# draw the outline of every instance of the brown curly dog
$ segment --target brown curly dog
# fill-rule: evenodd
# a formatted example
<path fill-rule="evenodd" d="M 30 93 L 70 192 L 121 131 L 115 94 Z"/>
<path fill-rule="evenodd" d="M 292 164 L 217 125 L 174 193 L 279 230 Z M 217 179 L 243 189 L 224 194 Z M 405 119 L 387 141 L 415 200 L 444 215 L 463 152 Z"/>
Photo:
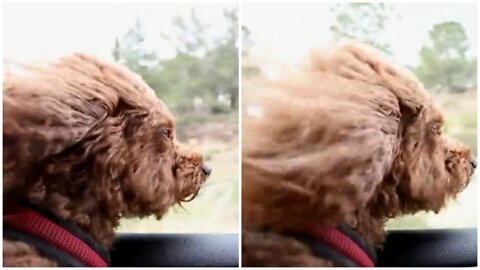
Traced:
<path fill-rule="evenodd" d="M 173 204 L 192 199 L 208 176 L 210 169 L 203 164 L 202 156 L 183 147 L 175 140 L 174 118 L 165 105 L 155 95 L 154 91 L 137 75 L 120 65 L 103 62 L 83 54 L 75 54 L 45 65 L 24 65 L 6 62 L 3 87 L 3 165 L 4 225 L 10 211 L 8 204 L 12 202 L 25 202 L 48 212 L 57 219 L 71 224 L 92 239 L 101 248 L 109 249 L 114 239 L 114 230 L 119 224 L 121 218 L 154 215 L 160 219 Z M 20 240 L 5 239 L 4 230 L 3 253 L 3 266 L 51 266 L 62 265 L 27 242 Z"/>
<path fill-rule="evenodd" d="M 245 85 L 245 92 L 255 93 L 249 104 L 258 108 L 256 115 L 244 115 L 243 122 L 242 197 L 243 217 L 242 256 L 243 266 L 346 266 L 337 255 L 356 255 L 346 260 L 358 265 L 374 265 L 374 256 L 367 252 L 382 246 L 386 234 L 384 226 L 388 219 L 425 210 L 437 212 L 466 187 L 476 165 L 467 146 L 442 135 L 443 118 L 420 82 L 408 71 L 392 65 L 371 48 L 357 44 L 347 44 L 328 50 L 315 51 L 311 55 L 309 65 L 296 74 L 274 82 L 253 82 Z M 337 228 L 341 225 L 350 228 L 358 241 L 345 240 L 349 233 Z M 367 246 L 365 252 L 342 250 L 344 242 L 356 249 Z M 344 241 L 335 250 L 328 252 L 336 243 L 331 239 Z M 367 260 L 368 264 L 361 264 L 362 258 Z"/>

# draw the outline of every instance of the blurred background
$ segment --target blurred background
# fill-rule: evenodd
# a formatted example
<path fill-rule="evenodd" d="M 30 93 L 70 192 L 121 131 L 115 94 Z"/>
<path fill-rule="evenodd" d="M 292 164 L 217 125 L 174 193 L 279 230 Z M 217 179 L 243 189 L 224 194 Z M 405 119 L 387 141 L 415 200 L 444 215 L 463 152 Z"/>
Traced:
<path fill-rule="evenodd" d="M 40 61 L 54 58 L 76 51 L 88 53 L 104 59 L 115 60 L 124 64 L 142 76 L 173 112 L 176 118 L 177 136 L 180 141 L 201 150 L 207 163 L 213 170 L 211 176 L 194 201 L 174 207 L 160 222 L 153 218 L 122 220 L 119 232 L 210 232 L 214 233 L 237 232 L 239 224 L 238 149 L 238 11 L 237 4 L 5 4 L 3 15 L 3 38 L 4 58 L 23 61 Z"/>
<path fill-rule="evenodd" d="M 345 39 L 354 39 L 371 45 L 385 52 L 390 60 L 407 67 L 416 74 L 443 110 L 446 117 L 444 133 L 461 140 L 469 145 L 477 157 L 477 20 L 475 3 L 384 4 L 380 3 L 347 3 L 339 4 L 242 4 L 242 80 L 246 81 L 257 77 L 275 79 L 283 72 L 304 61 L 310 49 L 337 43 Z M 477 218 L 477 175 L 473 175 L 470 185 L 438 215 L 424 212 L 395 219 L 387 223 L 390 229 L 475 227 Z"/>

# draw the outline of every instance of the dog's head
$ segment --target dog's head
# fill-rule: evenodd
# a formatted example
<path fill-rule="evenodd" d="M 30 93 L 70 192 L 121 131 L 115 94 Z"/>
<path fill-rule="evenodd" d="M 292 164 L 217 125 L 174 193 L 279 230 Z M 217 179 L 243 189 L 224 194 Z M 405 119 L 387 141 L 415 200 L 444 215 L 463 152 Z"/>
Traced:
<path fill-rule="evenodd" d="M 25 199 L 44 205 L 63 217 L 71 219 L 81 225 L 88 226 L 93 215 L 101 215 L 110 222 L 124 216 L 143 216 L 153 214 L 160 218 L 169 207 L 176 203 L 191 199 L 211 172 L 204 164 L 200 154 L 180 145 L 176 140 L 174 118 L 165 105 L 155 95 L 154 91 L 137 75 L 119 65 L 103 62 L 82 53 L 63 58 L 54 64 L 30 66 L 10 64 L 5 73 L 4 88 L 4 123 L 3 127 L 4 145 L 4 194 L 8 197 Z"/>
<path fill-rule="evenodd" d="M 400 106 L 400 116 L 398 136 L 394 149 L 394 157 L 390 168 L 386 171 L 382 181 L 378 186 L 374 195 L 368 204 L 374 216 L 392 218 L 403 214 L 414 213 L 424 210 L 437 212 L 446 205 L 448 199 L 453 198 L 466 187 L 477 165 L 469 147 L 463 143 L 447 136 L 442 133 L 444 122 L 441 111 L 429 101 L 425 101 L 416 112 L 407 107 Z"/>
<path fill-rule="evenodd" d="M 328 227 L 343 221 L 354 225 L 362 213 L 382 222 L 388 218 L 424 210 L 438 211 L 451 198 L 465 187 L 476 165 L 467 146 L 442 135 L 443 117 L 423 87 L 411 73 L 391 65 L 370 49 L 357 45 L 347 45 L 328 51 L 313 52 L 309 66 L 297 76 L 292 76 L 280 82 L 246 85 L 246 92 L 259 93 L 264 88 L 266 93 L 256 95 L 261 98 L 252 98 L 260 107 L 260 116 L 244 117 L 243 134 L 243 204 L 245 221 L 250 224 L 283 228 L 295 228 L 309 224 Z"/>
<path fill-rule="evenodd" d="M 441 110 L 437 107 L 420 82 L 409 71 L 395 66 L 380 57 L 379 53 L 370 48 L 360 45 L 345 45 L 328 60 L 331 67 L 325 67 L 326 62 L 318 61 L 321 69 L 331 69 L 341 77 L 369 84 L 373 87 L 383 88 L 386 97 L 378 99 L 372 94 L 372 101 L 382 109 L 373 108 L 375 112 L 381 111 L 387 120 L 379 126 L 387 134 L 395 135 L 395 138 L 387 136 L 387 149 L 392 149 L 392 154 L 383 170 L 383 176 L 375 188 L 373 194 L 367 201 L 370 213 L 379 218 L 389 218 L 408 213 L 413 213 L 424 210 L 438 212 L 446 203 L 448 199 L 452 198 L 466 187 L 476 167 L 476 162 L 468 146 L 457 140 L 445 136 L 442 132 L 444 122 Z M 395 103 L 390 104 L 385 100 L 393 100 Z M 392 123 L 396 133 L 391 132 Z"/>

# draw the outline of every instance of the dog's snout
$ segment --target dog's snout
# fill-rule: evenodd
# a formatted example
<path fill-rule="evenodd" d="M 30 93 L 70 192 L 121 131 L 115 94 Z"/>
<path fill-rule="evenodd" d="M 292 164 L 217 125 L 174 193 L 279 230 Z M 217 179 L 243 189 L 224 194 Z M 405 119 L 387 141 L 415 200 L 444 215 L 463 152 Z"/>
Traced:
<path fill-rule="evenodd" d="M 208 166 L 204 165 L 203 164 L 202 169 L 203 173 L 208 176 L 209 176 L 212 170 Z"/>

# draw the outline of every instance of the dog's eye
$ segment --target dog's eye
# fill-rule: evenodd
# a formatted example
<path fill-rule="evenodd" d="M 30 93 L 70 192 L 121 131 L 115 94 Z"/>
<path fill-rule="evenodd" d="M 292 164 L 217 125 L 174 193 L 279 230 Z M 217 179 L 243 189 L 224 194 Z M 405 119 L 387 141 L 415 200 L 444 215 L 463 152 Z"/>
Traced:
<path fill-rule="evenodd" d="M 169 129 L 162 129 L 161 132 L 162 136 L 163 136 L 168 139 L 172 138 L 171 137 L 171 130 Z"/>
<path fill-rule="evenodd" d="M 441 135 L 441 129 L 440 125 L 436 125 L 438 124 L 432 126 L 432 132 L 436 135 Z"/>

